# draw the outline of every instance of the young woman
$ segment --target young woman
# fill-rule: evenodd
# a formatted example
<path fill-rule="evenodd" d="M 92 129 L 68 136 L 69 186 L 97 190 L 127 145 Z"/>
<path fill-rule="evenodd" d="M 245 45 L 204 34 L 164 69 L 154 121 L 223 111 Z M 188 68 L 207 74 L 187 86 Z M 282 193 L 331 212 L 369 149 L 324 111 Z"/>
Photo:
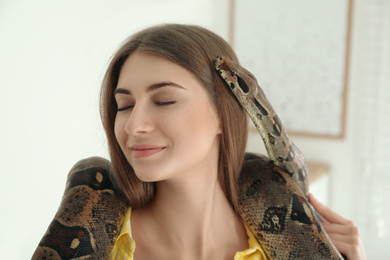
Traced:
<path fill-rule="evenodd" d="M 130 222 L 132 238 L 136 242 L 135 259 L 233 259 L 235 254 L 248 248 L 248 238 L 244 225 L 236 215 L 237 199 L 236 181 L 244 159 L 248 120 L 245 112 L 225 86 L 215 71 L 212 60 L 220 53 L 236 59 L 234 52 L 223 40 L 205 29 L 197 27 L 174 25 L 168 25 L 148 29 L 133 36 L 125 43 L 113 58 L 107 72 L 103 87 L 102 102 L 102 113 L 105 129 L 108 137 L 112 163 L 122 188 L 132 207 Z"/>
<path fill-rule="evenodd" d="M 248 118 L 245 111 L 227 87 L 214 68 L 214 61 L 218 55 L 223 55 L 238 63 L 237 57 L 229 45 L 219 36 L 203 28 L 195 26 L 169 24 L 146 29 L 128 38 L 114 55 L 107 70 L 101 91 L 101 116 L 108 140 L 111 162 L 119 185 L 128 206 L 109 253 L 109 259 L 272 259 L 239 214 L 238 191 L 238 178 L 243 167 L 248 130 Z M 310 202 L 325 219 L 323 226 L 339 251 L 349 259 L 365 259 L 364 252 L 357 229 L 352 222 L 336 214 L 310 196 Z M 81 240 L 72 240 L 70 247 L 78 248 Z"/>

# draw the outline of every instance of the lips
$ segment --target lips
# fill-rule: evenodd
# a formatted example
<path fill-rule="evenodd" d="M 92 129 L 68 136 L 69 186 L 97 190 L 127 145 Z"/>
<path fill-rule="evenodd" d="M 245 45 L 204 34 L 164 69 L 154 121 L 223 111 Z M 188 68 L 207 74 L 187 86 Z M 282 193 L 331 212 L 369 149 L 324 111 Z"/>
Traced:
<path fill-rule="evenodd" d="M 145 158 L 153 155 L 165 149 L 165 147 L 149 145 L 135 145 L 130 147 L 134 158 L 136 159 Z"/>

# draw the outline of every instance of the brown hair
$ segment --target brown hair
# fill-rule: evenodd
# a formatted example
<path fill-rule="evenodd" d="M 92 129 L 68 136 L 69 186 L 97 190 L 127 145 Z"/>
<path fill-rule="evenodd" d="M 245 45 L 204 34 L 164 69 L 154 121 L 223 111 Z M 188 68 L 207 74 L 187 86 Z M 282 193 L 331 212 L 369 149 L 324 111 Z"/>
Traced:
<path fill-rule="evenodd" d="M 196 26 L 172 24 L 168 24 L 145 29 L 128 38 L 114 55 L 109 65 L 102 84 L 100 106 L 100 110 L 102 121 L 107 137 L 111 161 L 122 192 L 132 207 L 140 207 L 146 205 L 154 198 L 155 190 L 155 184 L 140 181 L 136 176 L 131 166 L 125 157 L 115 137 L 114 126 L 117 106 L 113 94 L 116 87 L 121 69 L 126 59 L 136 51 L 156 54 L 178 64 L 194 74 L 197 79 L 204 86 L 217 110 L 221 122 L 222 130 L 220 141 L 220 150 L 218 166 L 218 178 L 223 189 L 234 210 L 236 210 L 238 202 L 237 181 L 242 165 L 245 152 L 248 130 L 248 118 L 246 113 L 214 69 L 214 61 L 218 55 L 224 55 L 237 62 L 237 58 L 234 52 L 227 42 L 209 30 Z"/>

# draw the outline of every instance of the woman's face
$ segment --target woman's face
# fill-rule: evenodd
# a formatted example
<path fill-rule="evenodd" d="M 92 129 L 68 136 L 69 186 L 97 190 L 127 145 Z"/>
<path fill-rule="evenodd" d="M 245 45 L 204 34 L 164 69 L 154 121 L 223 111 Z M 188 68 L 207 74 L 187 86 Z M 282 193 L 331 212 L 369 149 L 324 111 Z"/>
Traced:
<path fill-rule="evenodd" d="M 160 181 L 175 178 L 182 178 L 191 172 L 204 171 L 210 171 L 210 167 L 217 167 L 219 148 L 220 123 L 214 107 L 205 89 L 195 78 L 192 73 L 177 64 L 155 55 L 135 52 L 125 62 L 121 71 L 115 93 L 115 97 L 118 107 L 115 123 L 115 134 L 118 142 L 129 163 L 133 168 L 138 178 L 143 181 Z"/>

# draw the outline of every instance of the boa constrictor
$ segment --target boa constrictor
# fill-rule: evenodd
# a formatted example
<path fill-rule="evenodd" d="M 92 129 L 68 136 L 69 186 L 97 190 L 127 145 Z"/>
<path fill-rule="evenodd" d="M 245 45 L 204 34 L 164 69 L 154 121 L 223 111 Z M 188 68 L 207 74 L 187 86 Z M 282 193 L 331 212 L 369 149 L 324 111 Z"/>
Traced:
<path fill-rule="evenodd" d="M 279 118 L 252 74 L 226 57 L 218 56 L 215 62 L 216 69 L 249 115 L 261 135 L 272 164 L 266 163 L 261 166 L 257 160 L 254 166 L 247 159 L 239 178 L 240 196 L 240 215 L 249 226 L 270 256 L 279 259 L 342 259 L 341 255 L 330 240 L 320 223 L 323 219 L 312 207 L 307 199 L 309 193 L 308 188 L 308 170 L 303 155 L 290 139 Z M 267 174 L 259 174 L 260 167 L 266 168 Z M 285 171 L 277 170 L 281 168 Z"/>
<path fill-rule="evenodd" d="M 264 141 L 271 161 L 267 157 L 246 153 L 244 165 L 238 180 L 239 190 L 240 214 L 271 259 L 342 259 L 342 257 L 329 239 L 307 198 L 308 192 L 308 175 L 303 157 L 288 137 L 280 121 L 253 76 L 243 68 L 224 57 L 218 57 L 215 63 L 215 67 L 254 122 Z M 70 171 L 65 191 L 59 209 L 32 257 L 33 260 L 44 259 L 106 259 L 120 230 L 123 217 L 128 207 L 117 182 L 110 162 L 97 156 L 79 161 Z"/>

